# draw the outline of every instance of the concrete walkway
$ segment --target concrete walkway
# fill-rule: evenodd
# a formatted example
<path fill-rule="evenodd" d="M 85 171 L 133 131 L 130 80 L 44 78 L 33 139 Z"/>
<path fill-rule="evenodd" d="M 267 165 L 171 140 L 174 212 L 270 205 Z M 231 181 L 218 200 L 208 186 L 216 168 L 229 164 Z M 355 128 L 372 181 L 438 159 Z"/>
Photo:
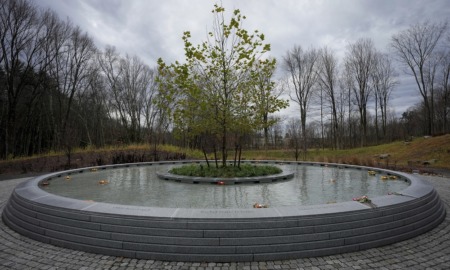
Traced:
<path fill-rule="evenodd" d="M 206 270 L 245 269 L 249 270 L 268 269 L 450 269 L 450 179 L 441 177 L 423 177 L 433 184 L 440 195 L 446 206 L 447 214 L 446 219 L 437 227 L 431 231 L 415 238 L 395 244 L 363 251 L 323 257 L 305 258 L 295 260 L 237 263 L 204 263 L 168 262 L 149 260 L 139 260 L 120 257 L 106 256 L 61 248 L 35 241 L 22 236 L 13 231 L 0 220 L 0 269 L 15 269 L 19 270 L 30 269 L 199 269 Z M 15 186 L 28 178 L 0 181 L 0 214 Z"/>

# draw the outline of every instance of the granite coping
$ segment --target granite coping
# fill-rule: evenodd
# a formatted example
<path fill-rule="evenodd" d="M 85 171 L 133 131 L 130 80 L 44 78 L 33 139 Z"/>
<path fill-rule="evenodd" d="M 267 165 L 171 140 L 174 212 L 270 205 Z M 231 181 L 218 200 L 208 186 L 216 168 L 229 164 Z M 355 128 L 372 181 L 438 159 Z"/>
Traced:
<path fill-rule="evenodd" d="M 201 161 L 182 161 L 180 162 L 155 162 L 100 166 L 65 171 L 39 176 L 18 185 L 14 191 L 17 195 L 29 201 L 46 206 L 95 214 L 107 214 L 134 217 L 150 217 L 168 219 L 177 219 L 210 220 L 219 219 L 226 220 L 280 218 L 333 214 L 345 212 L 361 211 L 371 209 L 374 205 L 380 207 L 394 206 L 423 197 L 433 191 L 433 186 L 417 176 L 389 170 L 360 166 L 327 163 L 305 162 L 254 161 L 247 162 L 255 163 L 295 164 L 317 166 L 330 166 L 371 170 L 388 175 L 394 175 L 405 181 L 409 182 L 410 186 L 403 190 L 394 194 L 371 198 L 373 205 L 365 204 L 353 201 L 330 204 L 324 204 L 305 206 L 291 206 L 256 209 L 204 209 L 182 208 L 170 208 L 135 206 L 97 202 L 79 200 L 60 196 L 49 193 L 38 187 L 40 182 L 53 178 L 88 171 L 94 168 L 98 170 L 134 166 L 148 166 L 174 164 L 183 164 Z"/>
<path fill-rule="evenodd" d="M 13 270 L 61 268 L 68 269 L 126 269 L 190 269 L 194 270 L 215 269 L 219 270 L 242 269 L 321 269 L 382 269 L 450 269 L 450 215 L 446 216 L 441 224 L 436 220 L 420 230 L 425 234 L 402 235 L 393 242 L 391 238 L 340 247 L 337 255 L 332 252 L 317 254 L 323 250 L 316 250 L 296 251 L 297 256 L 291 259 L 281 260 L 273 253 L 266 253 L 250 255 L 234 254 L 227 261 L 213 262 L 191 262 L 191 257 L 181 261 L 174 258 L 164 257 L 165 261 L 158 259 L 152 254 L 142 251 L 130 251 L 124 250 L 118 251 L 102 247 L 102 253 L 98 254 L 99 248 L 76 243 L 72 243 L 72 247 L 79 250 L 67 249 L 67 243 L 63 240 L 56 240 L 51 244 L 50 239 L 37 238 L 34 240 L 19 234 L 22 230 L 14 231 L 7 226 L 5 217 L 7 210 L 6 205 L 14 187 L 30 178 L 5 181 L 0 181 L 0 214 L 3 214 L 3 223 L 0 219 L 0 268 Z M 448 211 L 450 204 L 450 179 L 437 176 L 420 176 L 429 179 L 442 199 L 442 203 Z M 244 260 L 246 262 L 239 262 L 236 258 Z M 311 256 L 321 256 L 312 258 Z"/>

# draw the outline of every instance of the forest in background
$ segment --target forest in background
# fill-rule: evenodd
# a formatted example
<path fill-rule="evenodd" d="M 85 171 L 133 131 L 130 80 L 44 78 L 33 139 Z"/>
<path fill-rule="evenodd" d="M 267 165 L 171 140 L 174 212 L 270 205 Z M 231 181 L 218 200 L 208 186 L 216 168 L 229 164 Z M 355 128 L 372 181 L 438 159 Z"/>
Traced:
<path fill-rule="evenodd" d="M 144 143 L 151 145 L 167 144 L 200 149 L 203 137 L 191 138 L 185 134 L 173 134 L 176 127 L 167 109 L 174 104 L 158 104 L 162 86 L 158 81 L 158 69 L 142 61 L 138 56 L 122 55 L 111 46 L 98 49 L 90 35 L 68 20 L 63 20 L 51 10 L 40 10 L 27 0 L 0 0 L 0 159 L 10 159 L 62 150 L 69 156 L 77 148 Z M 306 49 L 294 44 L 282 59 L 277 59 L 278 68 L 283 70 L 284 77 L 277 79 L 270 76 L 263 79 L 273 82 L 271 90 L 274 94 L 286 93 L 300 108 L 298 115 L 283 119 L 268 115 L 274 120 L 271 126 L 258 130 L 248 131 L 241 141 L 245 149 L 294 149 L 296 159 L 305 157 L 309 148 L 343 149 L 380 144 L 400 140 L 408 141 L 413 137 L 437 135 L 449 133 L 450 90 L 449 85 L 450 61 L 450 35 L 446 22 L 421 22 L 393 36 L 391 46 L 396 55 L 389 55 L 375 47 L 371 38 L 361 39 L 349 44 L 344 59 L 338 59 L 332 50 L 325 48 Z M 391 109 L 390 96 L 397 85 L 398 72 L 393 61 L 405 67 L 417 83 L 417 90 L 423 101 L 413 105 L 398 118 Z M 310 118 L 311 104 L 320 109 L 320 120 Z M 228 147 L 233 150 L 235 141 L 230 138 Z M 375 108 L 372 113 L 368 109 L 370 103 Z"/>

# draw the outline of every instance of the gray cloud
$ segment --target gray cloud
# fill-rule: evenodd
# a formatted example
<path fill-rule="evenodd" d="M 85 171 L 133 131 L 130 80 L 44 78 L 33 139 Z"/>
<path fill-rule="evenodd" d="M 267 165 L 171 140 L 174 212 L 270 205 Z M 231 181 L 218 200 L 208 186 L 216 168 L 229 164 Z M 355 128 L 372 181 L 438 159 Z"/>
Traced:
<path fill-rule="evenodd" d="M 277 58 L 279 62 L 289 49 L 296 44 L 306 48 L 327 46 L 334 50 L 341 59 L 344 57 L 347 45 L 359 38 L 373 38 L 376 48 L 389 53 L 389 43 L 392 35 L 407 28 L 414 23 L 429 20 L 435 22 L 448 20 L 450 12 L 449 0 L 372 0 L 327 0 L 314 1 L 298 0 L 248 0 L 244 1 L 232 0 L 222 0 L 224 7 L 230 12 L 237 7 L 247 18 L 243 27 L 251 31 L 257 29 L 264 33 L 267 41 L 272 45 L 271 55 Z M 168 62 L 184 59 L 181 36 L 184 31 L 191 31 L 193 44 L 199 43 L 205 39 L 207 31 L 212 25 L 212 14 L 213 2 L 202 0 L 169 0 L 165 1 L 155 0 L 33 0 L 40 7 L 54 9 L 63 18 L 69 18 L 92 36 L 100 49 L 107 45 L 113 45 L 123 54 L 137 55 L 150 66 L 154 66 L 159 56 Z M 402 76 L 399 84 L 392 96 L 392 103 L 397 113 L 401 113 L 407 108 L 421 100 L 416 87 L 407 77 Z M 289 114 L 293 111 L 292 104 L 290 109 L 285 111 Z"/>

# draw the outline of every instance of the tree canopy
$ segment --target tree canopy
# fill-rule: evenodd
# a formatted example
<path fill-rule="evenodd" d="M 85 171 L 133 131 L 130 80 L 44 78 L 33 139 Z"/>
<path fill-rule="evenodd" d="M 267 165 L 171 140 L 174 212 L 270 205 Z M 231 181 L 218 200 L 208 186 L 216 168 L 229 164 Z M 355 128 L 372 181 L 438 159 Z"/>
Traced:
<path fill-rule="evenodd" d="M 252 33 L 243 28 L 243 22 L 246 18 L 242 15 L 238 9 L 234 10 L 230 20 L 226 24 L 225 17 L 225 8 L 216 4 L 213 10 L 214 18 L 212 31 L 208 33 L 207 40 L 196 46 L 191 43 L 191 33 L 187 30 L 183 35 L 185 58 L 183 63 L 177 61 L 168 66 L 162 59 L 158 59 L 162 98 L 160 105 L 176 104 L 170 112 L 173 118 L 176 128 L 191 137 L 202 136 L 205 140 L 209 139 L 215 150 L 218 143 L 222 156 L 222 165 L 226 166 L 230 138 L 234 138 L 235 145 L 239 145 L 240 138 L 247 133 L 272 123 L 264 120 L 264 116 L 287 106 L 287 101 L 282 100 L 271 94 L 268 90 L 273 89 L 273 83 L 270 79 L 275 69 L 276 59 L 263 58 L 265 54 L 270 51 L 270 44 L 264 42 L 265 36 L 257 30 Z M 261 75 L 269 79 L 264 80 L 261 88 L 261 76 L 256 75 Z M 261 89 L 266 90 L 262 96 Z"/>

